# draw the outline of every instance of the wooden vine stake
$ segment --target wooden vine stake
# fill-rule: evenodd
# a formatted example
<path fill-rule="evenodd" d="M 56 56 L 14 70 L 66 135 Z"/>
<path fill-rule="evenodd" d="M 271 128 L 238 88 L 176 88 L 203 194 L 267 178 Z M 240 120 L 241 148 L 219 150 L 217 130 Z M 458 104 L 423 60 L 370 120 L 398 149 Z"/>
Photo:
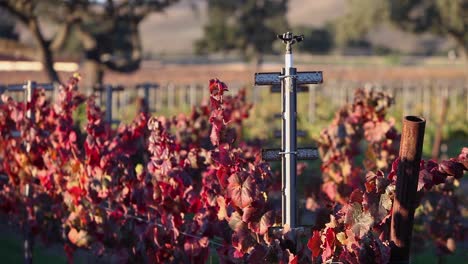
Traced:
<path fill-rule="evenodd" d="M 403 121 L 403 127 L 399 153 L 400 161 L 397 171 L 396 194 L 394 199 L 391 226 L 391 256 L 390 263 L 409 263 L 409 258 L 415 208 L 417 201 L 417 190 L 422 152 L 425 127 L 426 122 L 424 118 L 413 116 L 406 116 Z"/>

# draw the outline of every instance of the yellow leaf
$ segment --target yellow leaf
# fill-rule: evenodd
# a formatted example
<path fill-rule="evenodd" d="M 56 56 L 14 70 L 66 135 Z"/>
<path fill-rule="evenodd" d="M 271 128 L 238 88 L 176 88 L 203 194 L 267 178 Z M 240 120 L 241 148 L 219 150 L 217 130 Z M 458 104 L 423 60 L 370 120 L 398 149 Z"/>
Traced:
<path fill-rule="evenodd" d="M 343 166 L 342 167 L 342 173 L 345 178 L 349 176 L 350 176 L 351 172 L 351 164 L 348 162 L 344 162 Z"/>
<path fill-rule="evenodd" d="M 112 179 L 110 175 L 105 174 L 104 177 L 104 179 L 110 182 L 112 181 Z"/>
<path fill-rule="evenodd" d="M 135 168 L 135 171 L 137 175 L 140 175 L 143 171 L 143 165 L 141 164 L 137 164 Z"/>
<path fill-rule="evenodd" d="M 341 233 L 337 233 L 336 236 L 337 240 L 343 245 L 347 244 L 346 243 L 346 236 L 344 232 L 339 232 Z"/>
<path fill-rule="evenodd" d="M 89 238 L 87 232 L 83 230 L 78 231 L 74 228 L 72 228 L 68 234 L 68 237 L 71 243 L 72 243 L 79 247 L 82 247 L 87 245 L 89 241 L 88 242 Z"/>
<path fill-rule="evenodd" d="M 219 210 L 217 215 L 219 220 L 221 221 L 227 218 L 226 202 L 225 201 L 224 197 L 220 196 L 218 196 L 216 200 L 219 207 Z"/>

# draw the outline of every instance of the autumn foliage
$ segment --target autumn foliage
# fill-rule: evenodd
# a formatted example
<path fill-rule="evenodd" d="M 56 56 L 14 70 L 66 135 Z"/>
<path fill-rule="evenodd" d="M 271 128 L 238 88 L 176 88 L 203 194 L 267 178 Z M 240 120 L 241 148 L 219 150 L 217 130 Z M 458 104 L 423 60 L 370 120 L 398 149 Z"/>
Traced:
<path fill-rule="evenodd" d="M 294 263 L 339 260 L 347 263 L 388 262 L 390 253 L 388 235 L 395 186 L 399 137 L 392 120 L 386 119 L 386 111 L 394 101 L 384 93 L 361 90 L 357 92 L 354 103 L 340 110 L 331 125 L 321 133 L 319 143 L 322 160 L 323 185 L 316 197 L 324 197 L 320 203 L 328 216 L 325 226 L 316 225 L 312 230 L 275 229 L 281 221 L 278 203 L 269 197 L 278 192 L 278 177 L 261 158 L 259 143 L 241 141 L 242 122 L 248 117 L 251 105 L 246 102 L 245 90 L 234 96 L 226 95 L 228 87 L 218 79 L 209 81 L 210 103 L 194 108 L 190 114 L 171 117 L 157 117 L 145 112 L 139 113 L 131 124 L 112 129 L 103 119 L 103 113 L 92 97 L 86 99 L 77 90 L 78 78 L 73 78 L 62 87 L 54 104 L 46 100 L 44 92 L 38 88 L 32 103 L 25 105 L 3 95 L 0 111 L 0 209 L 13 222 L 31 225 L 35 234 L 45 242 L 62 241 L 71 262 L 76 248 L 87 248 L 94 254 L 117 262 L 152 263 L 205 263 L 210 255 L 217 253 L 221 263 Z M 415 221 L 426 225 L 441 253 L 450 253 L 454 241 L 461 240 L 462 227 L 457 217 L 460 209 L 454 191 L 468 164 L 468 149 L 464 148 L 460 156 L 443 162 L 427 161 L 421 167 L 419 191 L 422 204 Z M 80 104 L 86 104 L 87 123 L 82 134 L 75 124 L 72 114 Z M 446 204 L 450 205 L 449 215 L 436 214 Z M 26 110 L 33 110 L 35 122 L 25 117 Z M 363 165 L 356 162 L 359 155 L 365 156 Z M 431 196 L 438 196 L 437 205 L 432 204 Z M 23 195 L 26 188 L 31 189 L 30 196 Z"/>

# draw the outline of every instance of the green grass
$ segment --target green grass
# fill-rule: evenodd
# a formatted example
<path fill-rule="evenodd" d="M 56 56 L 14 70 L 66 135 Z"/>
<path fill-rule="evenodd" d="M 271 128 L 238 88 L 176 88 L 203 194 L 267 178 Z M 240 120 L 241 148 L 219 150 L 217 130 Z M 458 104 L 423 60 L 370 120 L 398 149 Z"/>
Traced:
<path fill-rule="evenodd" d="M 23 263 L 23 251 L 20 237 L 10 236 L 0 236 L 0 257 L 1 263 Z M 34 248 L 33 262 L 37 264 L 62 264 L 67 263 L 64 251 L 58 250 L 56 244 L 54 250 L 43 245 L 38 245 L 36 244 Z M 432 248 L 427 248 L 425 251 L 411 255 L 411 263 L 418 264 L 418 263 L 425 264 L 437 264 L 439 259 L 435 254 L 435 250 Z M 458 263 L 465 263 L 468 258 L 468 253 L 459 247 L 455 253 L 455 254 L 442 257 L 441 259 L 443 264 Z M 210 255 L 206 263 L 213 264 L 219 263 L 219 258 L 215 250 L 211 249 Z M 85 263 L 87 262 L 75 256 L 75 263 Z"/>
<path fill-rule="evenodd" d="M 2 235 L 0 238 L 0 259 L 2 263 L 20 263 L 24 262 L 22 241 L 21 241 L 20 237 L 9 236 L 7 235 Z M 38 243 L 34 246 L 33 257 L 33 262 L 38 264 L 45 263 L 43 264 L 67 263 L 66 257 L 64 252 L 54 252 L 42 245 L 38 245 Z"/>
<path fill-rule="evenodd" d="M 456 250 L 455 254 L 444 256 L 439 258 L 435 253 L 435 249 L 431 248 L 428 248 L 423 252 L 415 254 L 411 256 L 411 263 L 416 264 L 437 264 L 441 263 L 446 264 L 458 264 L 467 263 L 468 258 L 468 254 L 466 250 L 460 249 Z"/>

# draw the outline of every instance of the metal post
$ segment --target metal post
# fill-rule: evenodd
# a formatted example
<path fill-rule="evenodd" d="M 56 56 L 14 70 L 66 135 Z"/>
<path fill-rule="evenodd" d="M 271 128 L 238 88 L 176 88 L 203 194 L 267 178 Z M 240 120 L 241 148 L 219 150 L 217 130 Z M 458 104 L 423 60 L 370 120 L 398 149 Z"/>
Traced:
<path fill-rule="evenodd" d="M 149 84 L 145 84 L 144 87 L 144 100 L 145 100 L 147 105 L 149 106 L 150 102 L 149 103 L 150 94 L 149 92 L 150 86 Z"/>
<path fill-rule="evenodd" d="M 32 81 L 27 81 L 26 88 L 26 100 L 25 105 L 30 104 L 32 101 L 34 93 L 34 91 L 36 87 L 36 82 Z M 30 105 L 29 108 L 26 113 L 26 117 L 32 121 L 30 122 L 34 122 L 34 118 L 35 118 L 32 105 Z"/>
<path fill-rule="evenodd" d="M 191 84 L 189 90 L 190 88 L 189 92 L 190 96 L 189 97 L 190 107 L 194 107 L 196 103 L 196 86 L 195 84 Z"/>
<path fill-rule="evenodd" d="M 440 95 L 441 104 L 440 102 L 440 114 L 433 141 L 431 157 L 432 159 L 437 160 L 439 159 L 440 152 L 440 148 L 443 138 L 442 139 L 443 130 L 447 118 L 448 104 L 449 104 L 448 97 L 448 89 L 449 88 L 445 87 L 442 92 L 443 92 L 441 97 Z"/>
<path fill-rule="evenodd" d="M 202 86 L 202 87 L 202 102 L 204 102 L 208 104 L 209 104 L 209 99 L 210 101 L 209 95 L 208 91 L 209 93 L 209 90 L 203 87 L 205 86 Z"/>
<path fill-rule="evenodd" d="M 150 96 L 150 90 L 149 90 L 151 86 L 149 83 L 145 83 L 138 87 L 143 89 L 143 96 L 140 96 L 140 93 L 138 93 L 141 99 L 142 100 L 138 101 L 144 105 L 140 105 L 140 112 L 142 108 L 147 109 L 149 112 L 150 106 L 149 100 Z"/>
<path fill-rule="evenodd" d="M 423 114 L 426 119 L 430 119 L 431 103 L 431 90 L 432 88 L 431 83 L 425 83 L 422 89 L 423 89 Z"/>
<path fill-rule="evenodd" d="M 173 83 L 169 83 L 167 87 L 167 107 L 169 111 L 172 111 L 174 107 L 174 93 L 175 85 Z"/>
<path fill-rule="evenodd" d="M 150 104 L 151 106 L 150 99 L 150 90 L 151 86 L 149 85 L 145 85 L 144 88 L 144 99 L 143 101 L 148 111 L 152 111 L 149 109 L 151 109 Z"/>
<path fill-rule="evenodd" d="M 187 105 L 186 100 L 185 101 L 187 88 L 185 85 L 179 85 L 178 88 L 178 105 L 179 109 L 186 106 Z"/>
<path fill-rule="evenodd" d="M 119 90 L 116 94 L 116 100 L 114 100 L 113 107 L 115 104 L 115 108 L 114 108 L 119 115 L 121 113 L 120 108 L 121 110 L 121 93 Z M 121 117 L 121 115 L 118 116 Z"/>
<path fill-rule="evenodd" d="M 33 251 L 34 239 L 31 228 L 30 223 L 32 220 L 32 207 L 30 203 L 31 191 L 29 183 L 25 185 L 24 193 L 26 205 L 26 220 L 24 228 L 24 245 L 23 243 L 24 251 L 24 260 L 26 264 L 31 264 L 33 261 Z M 32 102 L 36 86 L 36 82 L 32 81 L 27 81 L 26 88 L 26 98 L 25 106 L 27 110 L 26 113 L 26 117 L 30 120 L 31 124 L 35 122 L 35 114 L 34 114 Z M 26 145 L 26 150 L 29 154 L 31 147 L 31 143 L 27 141 Z"/>
<path fill-rule="evenodd" d="M 296 81 L 294 76 L 296 75 L 296 68 L 285 68 L 285 77 L 283 80 L 285 89 L 285 111 L 284 115 L 285 129 L 285 142 L 284 155 L 283 159 L 285 164 L 285 185 L 283 190 L 285 197 L 286 203 L 284 224 L 288 225 L 292 228 L 296 228 L 296 158 L 297 146 L 296 127 L 297 107 L 296 103 L 297 99 L 296 90 Z"/>
<path fill-rule="evenodd" d="M 466 114 L 466 118 L 465 116 L 466 121 L 468 121 L 468 79 L 465 83 L 464 87 L 466 100 L 465 110 Z"/>
<path fill-rule="evenodd" d="M 105 86 L 106 92 L 106 121 L 110 124 L 108 125 L 112 125 L 112 91 L 113 93 L 112 85 L 107 85 Z"/>
<path fill-rule="evenodd" d="M 393 212 L 391 222 L 391 254 L 390 263 L 409 263 L 410 246 L 413 226 L 414 212 L 416 207 L 417 189 L 424 135 L 426 121 L 423 118 L 414 116 L 405 116 L 403 123 L 403 127 L 399 155 L 401 159 L 397 171 L 396 194 L 394 199 L 393 208 Z"/>
<path fill-rule="evenodd" d="M 267 161 L 282 161 L 282 168 L 281 172 L 282 178 L 282 224 L 291 228 L 297 228 L 296 189 L 297 160 L 312 160 L 318 158 L 318 153 L 316 149 L 308 148 L 297 149 L 297 138 L 298 134 L 297 127 L 297 93 L 299 89 L 298 85 L 313 84 L 323 83 L 323 76 L 321 71 L 305 72 L 297 72 L 293 66 L 292 45 L 303 40 L 303 36 L 293 36 L 292 33 L 288 32 L 278 37 L 286 44 L 285 65 L 281 72 L 255 73 L 255 85 L 269 85 L 272 89 L 280 85 L 281 95 L 281 115 L 282 119 L 281 144 L 281 149 L 266 149 L 262 150 L 262 158 Z"/>
<path fill-rule="evenodd" d="M 100 85 L 96 88 L 100 89 L 98 90 L 99 92 L 99 106 L 102 107 L 103 107 L 103 92 L 104 94 L 103 88 L 104 90 L 103 85 Z"/>
<path fill-rule="evenodd" d="M 282 191 L 282 223 L 283 227 L 286 222 L 287 216 L 286 217 L 287 200 L 285 190 L 287 173 L 286 170 L 286 160 L 284 159 L 284 155 L 282 155 L 281 158 L 282 165 L 281 168 L 281 175 L 282 183 L 281 181 Z M 286 146 L 286 140 L 285 135 L 286 131 L 285 108 L 286 110 L 285 103 L 285 89 L 284 80 L 282 80 L 280 86 L 281 84 L 281 151 L 284 151 Z M 286 69 L 282 68 L 281 73 L 282 76 L 286 75 L 285 74 L 285 70 Z"/>
<path fill-rule="evenodd" d="M 289 225 L 290 228 L 296 228 L 296 197 L 297 143 L 296 127 L 297 123 L 297 105 L 296 82 L 297 72 L 293 65 L 292 45 L 303 40 L 303 36 L 294 36 L 289 32 L 288 32 L 279 37 L 286 44 L 285 63 L 284 73 L 282 77 L 282 94 L 284 98 L 283 126 L 282 141 L 284 144 L 282 162 L 283 174 L 282 176 L 284 184 L 282 187 L 283 203 L 283 217 L 282 219 L 283 225 Z"/>
<path fill-rule="evenodd" d="M 155 105 L 155 111 L 159 111 L 161 109 L 162 105 L 162 86 L 159 87 L 161 87 L 160 89 L 156 89 L 154 92 L 155 98 L 154 97 Z"/>

